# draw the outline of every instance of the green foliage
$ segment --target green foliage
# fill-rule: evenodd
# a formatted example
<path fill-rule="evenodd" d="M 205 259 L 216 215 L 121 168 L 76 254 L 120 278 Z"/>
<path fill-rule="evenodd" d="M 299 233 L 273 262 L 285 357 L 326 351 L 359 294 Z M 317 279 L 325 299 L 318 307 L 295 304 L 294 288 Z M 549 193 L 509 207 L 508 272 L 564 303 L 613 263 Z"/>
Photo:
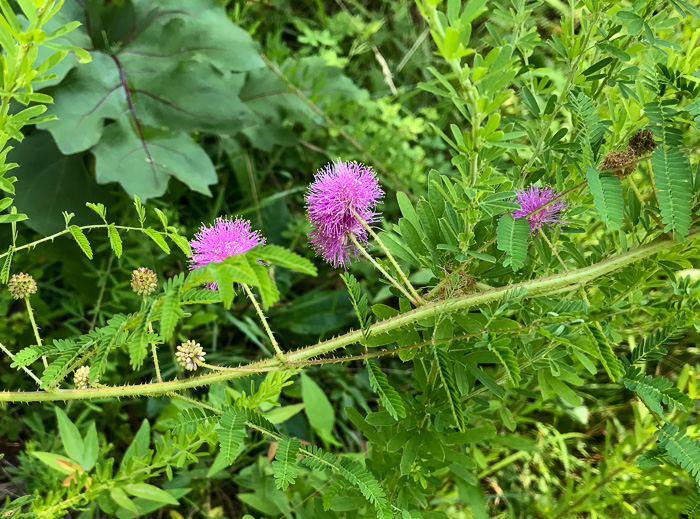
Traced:
<path fill-rule="evenodd" d="M 231 464 L 235 459 L 237 455 L 244 438 L 245 432 L 246 416 L 243 409 L 231 408 L 223 412 L 219 421 L 219 428 L 217 431 L 222 455 L 227 464 Z"/>
<path fill-rule="evenodd" d="M 184 433 L 188 434 L 197 432 L 199 427 L 211 423 L 215 414 L 211 411 L 204 408 L 199 408 L 196 407 L 183 410 L 172 423 L 171 426 L 174 435 L 179 435 Z"/>
<path fill-rule="evenodd" d="M 444 391 L 446 395 L 456 427 L 463 432 L 465 425 L 465 419 L 461 401 L 461 396 L 455 381 L 453 370 L 453 365 L 450 361 L 448 354 L 445 350 L 433 345 L 433 352 L 436 363 L 435 365 Z"/>
<path fill-rule="evenodd" d="M 659 444 L 666 452 L 670 460 L 685 470 L 695 479 L 696 483 L 700 484 L 700 447 L 696 441 L 691 439 L 686 433 L 686 431 L 680 429 L 675 425 L 671 423 L 666 423 L 659 431 Z"/>
<path fill-rule="evenodd" d="M 341 278 L 345 284 L 348 290 L 353 308 L 361 326 L 364 340 L 367 341 L 370 336 L 371 316 L 368 316 L 367 307 L 367 296 L 361 293 L 361 289 L 358 280 L 351 274 L 346 272 L 341 274 Z"/>
<path fill-rule="evenodd" d="M 513 270 L 518 270 L 523 267 L 527 256 L 530 228 L 527 219 L 523 218 L 514 219 L 510 214 L 506 213 L 500 219 L 498 223 L 497 238 L 497 246 L 499 250 L 506 252 L 507 256 L 503 266 L 511 266 Z"/>
<path fill-rule="evenodd" d="M 295 480 L 298 475 L 297 460 L 297 456 L 301 444 L 298 438 L 283 437 L 280 441 L 277 447 L 273 464 L 275 478 L 278 489 L 286 490 L 290 484 L 294 484 Z"/>
<path fill-rule="evenodd" d="M 686 0 L 565 4 L 531 0 L 387 2 L 288 3 L 271 14 L 267 3 L 200 0 L 65 3 L 38 33 L 29 28 L 38 2 L 0 3 L 3 57 L 11 70 L 11 48 L 32 44 L 20 71 L 27 81 L 2 98 L 8 121 L 32 123 L 52 95 L 56 120 L 40 122 L 3 161 L 21 164 L 17 183 L 2 174 L 0 186 L 17 194 L 0 198 L 2 282 L 19 271 L 32 274 L 39 286 L 30 303 L 0 294 L 1 384 L 0 443 L 9 450 L 0 461 L 0 487 L 32 496 L 3 505 L 17 515 L 57 518 L 76 513 L 89 517 L 173 516 L 195 510 L 210 516 L 337 518 L 627 517 L 678 519 L 695 515 L 699 460 L 694 402 L 700 395 L 696 344 L 700 327 L 697 230 L 700 31 L 697 9 Z M 382 244 L 367 236 L 380 270 L 358 257 L 343 273 L 311 257 L 303 196 L 314 171 L 338 157 L 372 166 L 385 192 L 375 225 Z M 194 230 L 220 216 L 248 218 L 269 244 L 187 273 Z M 558 222 L 544 206 L 517 220 L 511 215 L 529 186 L 550 186 L 564 204 Z M 158 274 L 158 289 L 144 298 L 129 291 L 130 272 L 143 265 Z M 199 343 L 207 359 L 190 372 L 174 358 L 178 343 Z M 403 298 L 382 270 L 405 274 L 421 298 Z M 78 64 L 63 45 L 90 49 L 91 64 Z M 622 155 L 627 163 L 606 173 L 600 165 Z M 44 62 L 48 79 L 31 75 Z M 277 340 L 282 354 L 267 348 Z"/>
<path fill-rule="evenodd" d="M 657 195 L 663 221 L 666 225 L 664 229 L 667 232 L 673 231 L 680 240 L 689 233 L 691 219 L 691 167 L 687 157 L 678 149 L 665 150 L 658 147 L 654 152 L 652 160 Z"/>
<path fill-rule="evenodd" d="M 387 377 L 381 370 L 377 364 L 371 360 L 366 361 L 370 384 L 373 390 L 378 393 L 382 405 L 395 420 L 406 417 L 406 410 L 402 399 L 399 394 L 389 382 Z"/>
<path fill-rule="evenodd" d="M 586 325 L 587 333 L 592 343 L 596 349 L 597 355 L 611 379 L 615 382 L 619 381 L 622 374 L 622 369 L 619 361 L 616 356 L 608 339 L 599 324 L 595 323 Z"/>
<path fill-rule="evenodd" d="M 93 253 L 89 242 L 87 238 L 81 229 L 78 226 L 72 225 L 68 227 L 68 229 L 81 249 L 88 258 L 89 259 L 93 259 Z"/>
<path fill-rule="evenodd" d="M 686 413 L 693 405 L 692 400 L 676 388 L 672 386 L 672 382 L 662 377 L 654 377 L 650 375 L 644 375 L 637 369 L 630 369 L 621 381 L 623 385 L 638 395 L 646 403 L 649 408 L 663 418 L 664 414 L 661 404 L 662 402 L 668 406 L 670 410 L 678 409 Z"/>
<path fill-rule="evenodd" d="M 678 336 L 680 330 L 675 326 L 669 326 L 656 330 L 645 338 L 643 342 L 632 351 L 629 356 L 629 364 L 639 364 L 659 359 L 668 353 L 664 345 Z"/>
<path fill-rule="evenodd" d="M 163 302 L 161 306 L 161 315 L 160 320 L 161 324 L 160 333 L 163 339 L 167 341 L 173 334 L 182 311 L 179 305 L 181 296 L 180 291 L 183 282 L 184 276 L 181 275 L 174 278 L 169 279 L 164 290 Z"/>
<path fill-rule="evenodd" d="M 623 215 L 623 205 L 622 186 L 620 180 L 612 174 L 599 174 L 597 170 L 592 166 L 586 167 L 586 176 L 589 188 L 592 194 L 596 209 L 602 220 L 612 229 L 619 229 L 622 223 Z"/>

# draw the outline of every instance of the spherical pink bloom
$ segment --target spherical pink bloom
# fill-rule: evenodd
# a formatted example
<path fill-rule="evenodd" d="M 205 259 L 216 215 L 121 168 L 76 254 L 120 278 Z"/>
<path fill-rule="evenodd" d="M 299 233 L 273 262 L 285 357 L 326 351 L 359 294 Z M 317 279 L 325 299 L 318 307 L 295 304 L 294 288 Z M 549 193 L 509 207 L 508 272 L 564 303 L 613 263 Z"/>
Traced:
<path fill-rule="evenodd" d="M 237 217 L 233 220 L 221 217 L 216 219 L 215 224 L 209 227 L 203 224 L 190 245 L 193 251 L 190 257 L 190 269 L 194 270 L 214 262 L 221 262 L 230 257 L 247 252 L 257 245 L 264 244 L 265 240 L 258 231 L 252 231 L 250 222 Z M 213 290 L 217 289 L 216 283 L 212 283 L 207 286 Z"/>
<path fill-rule="evenodd" d="M 309 187 L 306 197 L 308 219 L 313 227 L 309 236 L 311 244 L 317 253 L 334 266 L 346 267 L 350 262 L 350 256 L 357 257 L 356 248 L 350 238 L 350 234 L 360 243 L 367 242 L 367 233 L 358 216 L 369 225 L 376 223 L 380 215 L 375 212 L 376 205 L 382 199 L 384 194 L 372 169 L 356 162 L 343 162 L 339 160 L 316 173 L 313 183 Z"/>
<path fill-rule="evenodd" d="M 550 226 L 556 224 L 567 223 L 560 217 L 562 211 L 568 207 L 568 204 L 562 200 L 557 200 L 548 205 L 549 202 L 562 194 L 548 186 L 542 187 L 531 185 L 528 188 L 516 191 L 516 202 L 522 207 L 511 214 L 515 218 L 527 217 L 531 230 L 531 234 L 535 234 L 542 226 Z"/>

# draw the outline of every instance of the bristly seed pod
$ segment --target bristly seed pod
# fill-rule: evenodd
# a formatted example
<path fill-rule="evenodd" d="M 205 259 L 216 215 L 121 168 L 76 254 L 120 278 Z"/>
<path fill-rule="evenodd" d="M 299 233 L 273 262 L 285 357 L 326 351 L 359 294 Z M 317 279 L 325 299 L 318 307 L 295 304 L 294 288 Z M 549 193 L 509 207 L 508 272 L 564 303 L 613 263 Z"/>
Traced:
<path fill-rule="evenodd" d="M 194 371 L 198 368 L 198 362 L 203 362 L 206 354 L 200 344 L 192 340 L 188 340 L 177 347 L 176 358 L 177 362 L 187 370 Z"/>
<path fill-rule="evenodd" d="M 75 370 L 74 375 L 74 384 L 76 389 L 87 389 L 89 386 L 89 378 L 90 366 L 81 366 Z"/>
<path fill-rule="evenodd" d="M 599 171 L 613 170 L 611 173 L 619 178 L 622 178 L 632 173 L 636 167 L 636 154 L 630 149 L 626 149 L 621 151 L 612 151 L 607 154 L 599 167 Z"/>
<path fill-rule="evenodd" d="M 653 151 L 657 146 L 652 132 L 648 129 L 640 130 L 629 140 L 628 147 L 637 157 L 639 157 Z"/>
<path fill-rule="evenodd" d="M 158 279 L 156 274 L 151 270 L 145 267 L 140 267 L 132 272 L 131 284 L 132 290 L 138 295 L 145 297 L 156 291 L 158 286 L 157 283 Z"/>
<path fill-rule="evenodd" d="M 37 284 L 31 275 L 23 273 L 12 275 L 7 285 L 11 295 L 17 300 L 26 298 L 35 293 L 37 289 Z"/>

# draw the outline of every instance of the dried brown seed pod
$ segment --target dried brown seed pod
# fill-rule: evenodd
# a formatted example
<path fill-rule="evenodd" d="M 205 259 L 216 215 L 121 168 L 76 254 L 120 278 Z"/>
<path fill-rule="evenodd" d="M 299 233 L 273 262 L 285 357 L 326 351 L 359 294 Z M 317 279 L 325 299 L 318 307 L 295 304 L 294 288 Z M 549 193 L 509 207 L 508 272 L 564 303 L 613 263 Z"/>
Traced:
<path fill-rule="evenodd" d="M 640 130 L 629 140 L 628 147 L 637 157 L 639 157 L 646 154 L 654 150 L 657 145 L 656 144 L 653 133 L 649 129 Z"/>
<path fill-rule="evenodd" d="M 632 173 L 636 167 L 636 155 L 631 149 L 626 149 L 621 151 L 612 151 L 607 154 L 599 167 L 599 171 L 604 172 L 602 171 L 612 170 L 612 173 L 619 178 L 626 176 Z"/>

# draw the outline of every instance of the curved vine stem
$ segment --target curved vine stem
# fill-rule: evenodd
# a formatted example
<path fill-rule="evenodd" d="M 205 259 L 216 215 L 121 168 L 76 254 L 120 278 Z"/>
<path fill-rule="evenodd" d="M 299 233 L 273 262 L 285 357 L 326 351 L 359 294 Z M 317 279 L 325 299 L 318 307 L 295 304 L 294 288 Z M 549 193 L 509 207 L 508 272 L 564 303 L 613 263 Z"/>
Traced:
<path fill-rule="evenodd" d="M 441 301 L 431 302 L 407 312 L 374 324 L 371 328 L 373 334 L 385 333 L 408 326 L 419 320 L 434 316 L 436 311 L 452 313 L 501 300 L 506 294 L 515 288 L 525 289 L 524 298 L 537 297 L 568 289 L 572 289 L 631 264 L 676 247 L 678 243 L 664 235 L 650 243 L 583 268 L 466 295 Z M 111 386 L 99 388 L 25 392 L 0 392 L 0 401 L 19 402 L 70 400 L 153 395 L 164 395 L 169 392 L 202 386 L 264 372 L 286 369 L 277 359 L 266 359 L 224 372 L 211 373 L 186 379 L 140 385 Z M 362 330 L 357 330 L 287 354 L 286 359 L 291 363 L 296 363 L 335 351 L 362 340 Z M 700 236 L 700 228 L 696 227 L 691 230 L 685 241 L 686 245 Z"/>

